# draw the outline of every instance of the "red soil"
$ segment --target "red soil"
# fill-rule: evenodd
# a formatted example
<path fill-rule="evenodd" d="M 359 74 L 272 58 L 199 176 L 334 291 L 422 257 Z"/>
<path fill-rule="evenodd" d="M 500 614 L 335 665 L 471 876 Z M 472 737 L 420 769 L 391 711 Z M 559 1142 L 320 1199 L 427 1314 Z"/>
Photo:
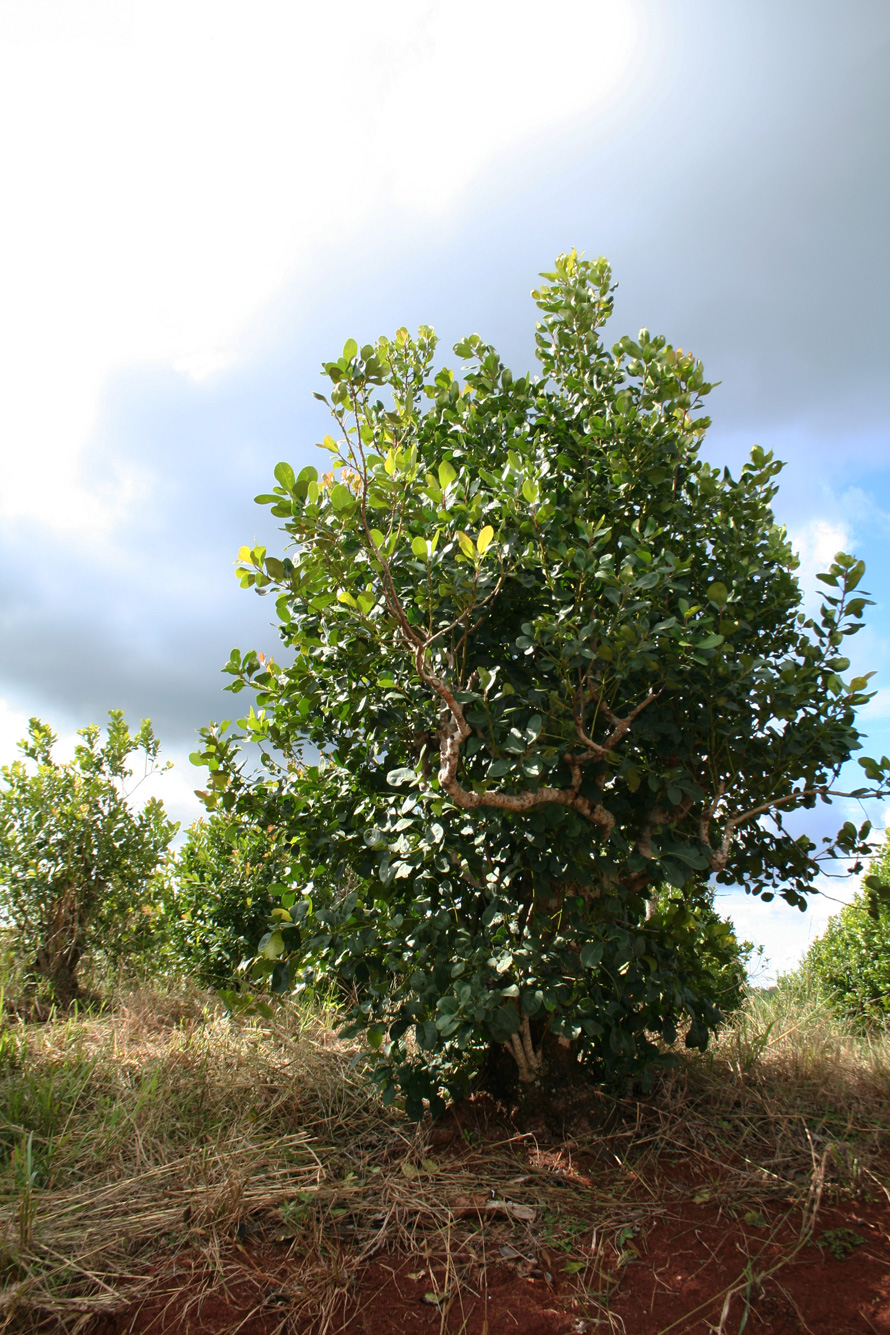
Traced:
<path fill-rule="evenodd" d="M 886 1200 L 822 1205 L 812 1239 L 797 1249 L 801 1212 L 786 1206 L 767 1206 L 733 1215 L 717 1202 L 685 1200 L 654 1208 L 652 1217 L 635 1232 L 625 1229 L 609 1241 L 604 1262 L 591 1271 L 565 1274 L 566 1252 L 524 1245 L 517 1236 L 514 1257 L 496 1229 L 491 1230 L 491 1256 L 474 1246 L 475 1265 L 463 1263 L 460 1286 L 442 1263 L 382 1254 L 357 1273 L 350 1274 L 348 1248 L 342 1254 L 344 1288 L 327 1321 L 310 1323 L 290 1311 L 306 1278 L 306 1268 L 283 1246 L 240 1247 L 225 1260 L 225 1285 L 215 1284 L 205 1258 L 182 1259 L 157 1277 L 157 1298 L 111 1321 L 96 1322 L 93 1335 L 217 1335 L 238 1331 L 242 1335 L 333 1335 L 342 1331 L 355 1335 L 560 1335 L 615 1331 L 630 1335 L 737 1335 L 743 1328 L 778 1335 L 890 1335 L 890 1208 Z M 597 1221 L 590 1217 L 588 1239 Z"/>
<path fill-rule="evenodd" d="M 752 1194 L 757 1178 L 733 1177 L 733 1156 L 666 1150 L 648 1162 L 644 1176 L 601 1146 L 576 1119 L 584 1150 L 576 1139 L 571 1150 L 542 1127 L 513 1138 L 527 1144 L 526 1163 L 539 1174 L 514 1180 L 543 1183 L 537 1208 L 491 1214 L 483 1180 L 474 1200 L 456 1196 L 451 1203 L 457 1222 L 444 1247 L 442 1230 L 419 1234 L 421 1252 L 406 1256 L 381 1250 L 361 1264 L 359 1239 L 329 1223 L 310 1254 L 306 1237 L 275 1243 L 261 1223 L 243 1242 L 211 1257 L 194 1247 L 157 1269 L 149 1298 L 119 1316 L 95 1321 L 89 1335 L 368 1335 L 742 1335 L 890 1335 L 890 1195 L 876 1182 L 857 1199 L 824 1177 L 818 1200 L 786 1197 L 768 1186 Z M 506 1127 L 491 1102 L 464 1103 L 430 1131 L 431 1153 L 457 1170 L 486 1163 L 485 1144 L 504 1145 Z"/>

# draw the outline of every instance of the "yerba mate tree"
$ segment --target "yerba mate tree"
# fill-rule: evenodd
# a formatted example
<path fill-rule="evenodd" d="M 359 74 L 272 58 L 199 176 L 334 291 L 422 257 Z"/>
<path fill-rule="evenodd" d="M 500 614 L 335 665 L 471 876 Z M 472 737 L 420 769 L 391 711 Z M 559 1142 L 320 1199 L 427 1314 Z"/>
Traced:
<path fill-rule="evenodd" d="M 238 737 L 208 728 L 200 758 L 212 768 L 209 803 L 290 830 L 294 860 L 252 974 L 280 991 L 334 976 L 351 988 L 353 1022 L 375 1050 L 385 1098 L 403 1097 L 410 1112 L 460 1092 L 491 1050 L 507 1053 L 524 1083 L 560 1062 L 585 1063 L 598 1078 L 623 1077 L 650 1066 L 683 1030 L 687 1045 L 702 1046 L 721 1018 L 721 998 L 739 996 L 738 949 L 729 927 L 710 909 L 714 881 L 803 907 L 825 858 L 856 858 L 868 850 L 868 823 L 821 842 L 786 829 L 786 816 L 837 795 L 840 769 L 860 747 L 854 712 L 869 698 L 866 677 L 845 680 L 844 640 L 859 629 L 867 599 L 858 589 L 863 563 L 838 554 L 818 619 L 803 615 L 794 554 L 771 509 L 780 464 L 758 447 L 737 479 L 700 459 L 707 385 L 700 361 L 644 330 L 607 348 L 600 334 L 613 308 L 610 267 L 563 254 L 534 297 L 541 312 L 536 337 L 542 377 L 515 377 L 476 334 L 455 346 L 463 371 L 434 370 L 435 337 L 428 327 L 360 348 L 352 339 L 326 369 L 337 434 L 325 440 L 332 471 L 277 465 L 275 492 L 256 498 L 280 518 L 291 543 L 282 557 L 246 547 L 239 553 L 241 584 L 275 595 L 285 660 L 233 652 L 231 690 L 256 689 L 245 730 L 265 750 L 265 774 L 251 778 L 238 758 Z M 861 761 L 874 794 L 886 792 L 887 758 Z M 313 892 L 319 870 L 343 891 Z M 305 765 L 306 742 L 322 761 Z"/>
<path fill-rule="evenodd" d="M 30 974 L 45 979 L 56 1002 L 66 1007 L 81 996 L 79 969 L 87 954 L 114 965 L 149 948 L 160 912 L 157 872 L 179 825 L 167 818 L 162 801 L 152 798 L 136 810 L 127 794 L 158 768 L 159 743 L 148 719 L 132 734 L 121 711 L 110 710 L 105 743 L 96 724 L 81 728 L 71 761 L 59 761 L 53 753 L 57 738 L 49 726 L 32 717 L 27 736 L 18 746 L 23 758 L 0 768 L 0 923 L 14 927 L 14 944 L 25 957 Z M 142 777 L 134 783 L 129 758 L 142 752 Z"/>

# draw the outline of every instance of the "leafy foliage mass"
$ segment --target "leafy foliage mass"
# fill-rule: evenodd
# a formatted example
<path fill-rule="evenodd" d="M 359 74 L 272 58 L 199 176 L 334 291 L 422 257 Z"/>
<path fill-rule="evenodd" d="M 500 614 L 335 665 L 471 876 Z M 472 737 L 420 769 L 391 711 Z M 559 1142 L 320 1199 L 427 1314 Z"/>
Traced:
<path fill-rule="evenodd" d="M 890 907 L 885 900 L 875 894 L 875 888 L 890 882 L 890 840 L 873 860 L 863 889 L 852 902 L 831 919 L 824 933 L 810 948 L 802 964 L 802 972 L 813 977 L 834 1009 L 857 1024 L 883 1023 L 890 1014 Z"/>
<path fill-rule="evenodd" d="M 73 761 L 61 764 L 51 754 L 57 737 L 38 719 L 30 719 L 28 738 L 19 744 L 24 758 L 0 770 L 0 913 L 14 925 L 21 949 L 29 954 L 33 971 L 47 980 L 57 1000 L 65 1005 L 79 994 L 78 967 L 88 951 L 112 962 L 144 946 L 154 929 L 158 906 L 154 902 L 153 878 L 163 855 L 178 827 L 167 819 L 161 802 L 151 798 L 138 812 L 131 808 L 123 788 L 132 773 L 126 762 L 134 752 L 143 752 L 146 772 L 155 767 L 159 746 L 147 719 L 132 736 L 121 711 L 110 711 L 106 743 L 100 746 L 100 729 L 93 724 L 81 730 Z"/>
<path fill-rule="evenodd" d="M 240 965 L 252 958 L 275 903 L 272 892 L 281 893 L 282 851 L 273 831 L 224 821 L 213 815 L 207 820 L 194 822 L 183 845 L 169 861 L 165 874 L 166 946 L 172 963 L 207 986 L 225 990 L 238 985 Z"/>
<path fill-rule="evenodd" d="M 506 1048 L 524 1081 L 567 1052 L 605 1078 L 630 1074 L 657 1057 L 658 1039 L 703 1047 L 722 1014 L 704 958 L 738 959 L 729 929 L 712 918 L 710 878 L 804 907 L 823 857 L 860 855 L 869 831 L 848 826 L 822 847 L 785 829 L 784 814 L 832 796 L 840 768 L 859 747 L 854 711 L 869 698 L 866 676 L 847 680 L 843 644 L 863 619 L 862 563 L 842 553 L 823 578 L 829 587 L 818 619 L 803 615 L 793 553 L 771 510 L 780 464 L 758 447 L 737 479 L 700 458 L 707 384 L 700 361 L 643 330 L 608 347 L 600 335 L 614 300 L 609 266 L 570 253 L 535 294 L 541 378 L 516 377 L 476 334 L 455 346 L 464 372 L 434 368 L 435 337 L 428 327 L 360 348 L 352 339 L 325 369 L 338 438 L 326 437 L 332 472 L 277 466 L 275 491 L 256 499 L 281 519 L 292 548 L 278 557 L 259 547 L 240 551 L 241 584 L 274 595 L 286 663 L 253 651 L 230 657 L 231 690 L 253 687 L 257 697 L 241 727 L 264 750 L 265 774 L 251 777 L 238 755 L 239 734 L 208 728 L 199 758 L 210 766 L 209 806 L 291 832 L 296 860 L 253 972 L 279 990 L 334 974 L 354 989 L 353 1021 L 377 1051 L 385 1098 L 404 1097 L 410 1110 L 464 1087 L 489 1044 Z M 348 889 L 321 897 L 301 890 L 319 867 Z M 879 789 L 890 761 L 860 761 Z M 306 769 L 306 742 L 323 758 Z"/>

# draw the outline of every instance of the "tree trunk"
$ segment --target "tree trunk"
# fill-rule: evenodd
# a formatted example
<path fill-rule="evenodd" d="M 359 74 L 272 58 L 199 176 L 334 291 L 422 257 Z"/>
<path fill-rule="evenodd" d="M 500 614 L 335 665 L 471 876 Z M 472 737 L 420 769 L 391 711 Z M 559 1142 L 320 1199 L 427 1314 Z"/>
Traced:
<path fill-rule="evenodd" d="M 49 983 L 55 1002 L 66 1009 L 82 995 L 77 978 L 77 971 L 83 955 L 78 894 L 76 888 L 68 886 L 57 898 L 50 911 L 44 940 L 38 948 L 34 965 L 35 972 Z"/>
<path fill-rule="evenodd" d="M 53 993 L 53 998 L 61 1007 L 66 1009 L 82 995 L 77 977 L 77 971 L 82 953 L 76 949 L 58 953 L 51 953 L 44 949 L 38 951 L 34 967 L 36 973 L 47 980 Z"/>

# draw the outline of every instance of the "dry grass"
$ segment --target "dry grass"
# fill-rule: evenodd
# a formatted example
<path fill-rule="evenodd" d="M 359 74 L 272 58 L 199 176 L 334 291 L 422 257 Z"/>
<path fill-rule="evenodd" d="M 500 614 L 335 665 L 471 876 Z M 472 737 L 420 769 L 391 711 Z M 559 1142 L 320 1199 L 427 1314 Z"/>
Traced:
<path fill-rule="evenodd" d="M 595 1091 L 568 1094 L 547 1113 L 520 1118 L 479 1103 L 449 1129 L 413 1125 L 378 1103 L 324 1008 L 284 1011 L 271 1026 L 230 1021 L 211 998 L 188 988 L 164 996 L 150 989 L 122 994 L 103 1013 L 34 1023 L 13 1019 L 0 1034 L 0 1259 L 5 1285 L 0 1301 L 0 1331 L 87 1331 L 96 1316 L 149 1300 L 154 1307 L 177 1299 L 188 1279 L 194 1303 L 235 1290 L 259 1311 L 281 1292 L 289 1321 L 313 1322 L 319 1331 L 339 1329 L 364 1265 L 379 1252 L 405 1251 L 424 1259 L 433 1288 L 456 1296 L 484 1282 L 485 1249 L 512 1248 L 518 1258 L 553 1253 L 575 1265 L 589 1305 L 606 1312 L 606 1260 L 618 1235 L 670 1209 L 676 1168 L 728 1203 L 774 1199 L 802 1206 L 810 1230 L 823 1193 L 882 1187 L 881 1159 L 890 1129 L 890 1040 L 885 1033 L 856 1038 L 842 1031 L 816 999 L 789 985 L 771 997 L 756 994 L 708 1055 L 684 1056 L 677 1071 L 646 1099 L 619 1098 Z"/>

